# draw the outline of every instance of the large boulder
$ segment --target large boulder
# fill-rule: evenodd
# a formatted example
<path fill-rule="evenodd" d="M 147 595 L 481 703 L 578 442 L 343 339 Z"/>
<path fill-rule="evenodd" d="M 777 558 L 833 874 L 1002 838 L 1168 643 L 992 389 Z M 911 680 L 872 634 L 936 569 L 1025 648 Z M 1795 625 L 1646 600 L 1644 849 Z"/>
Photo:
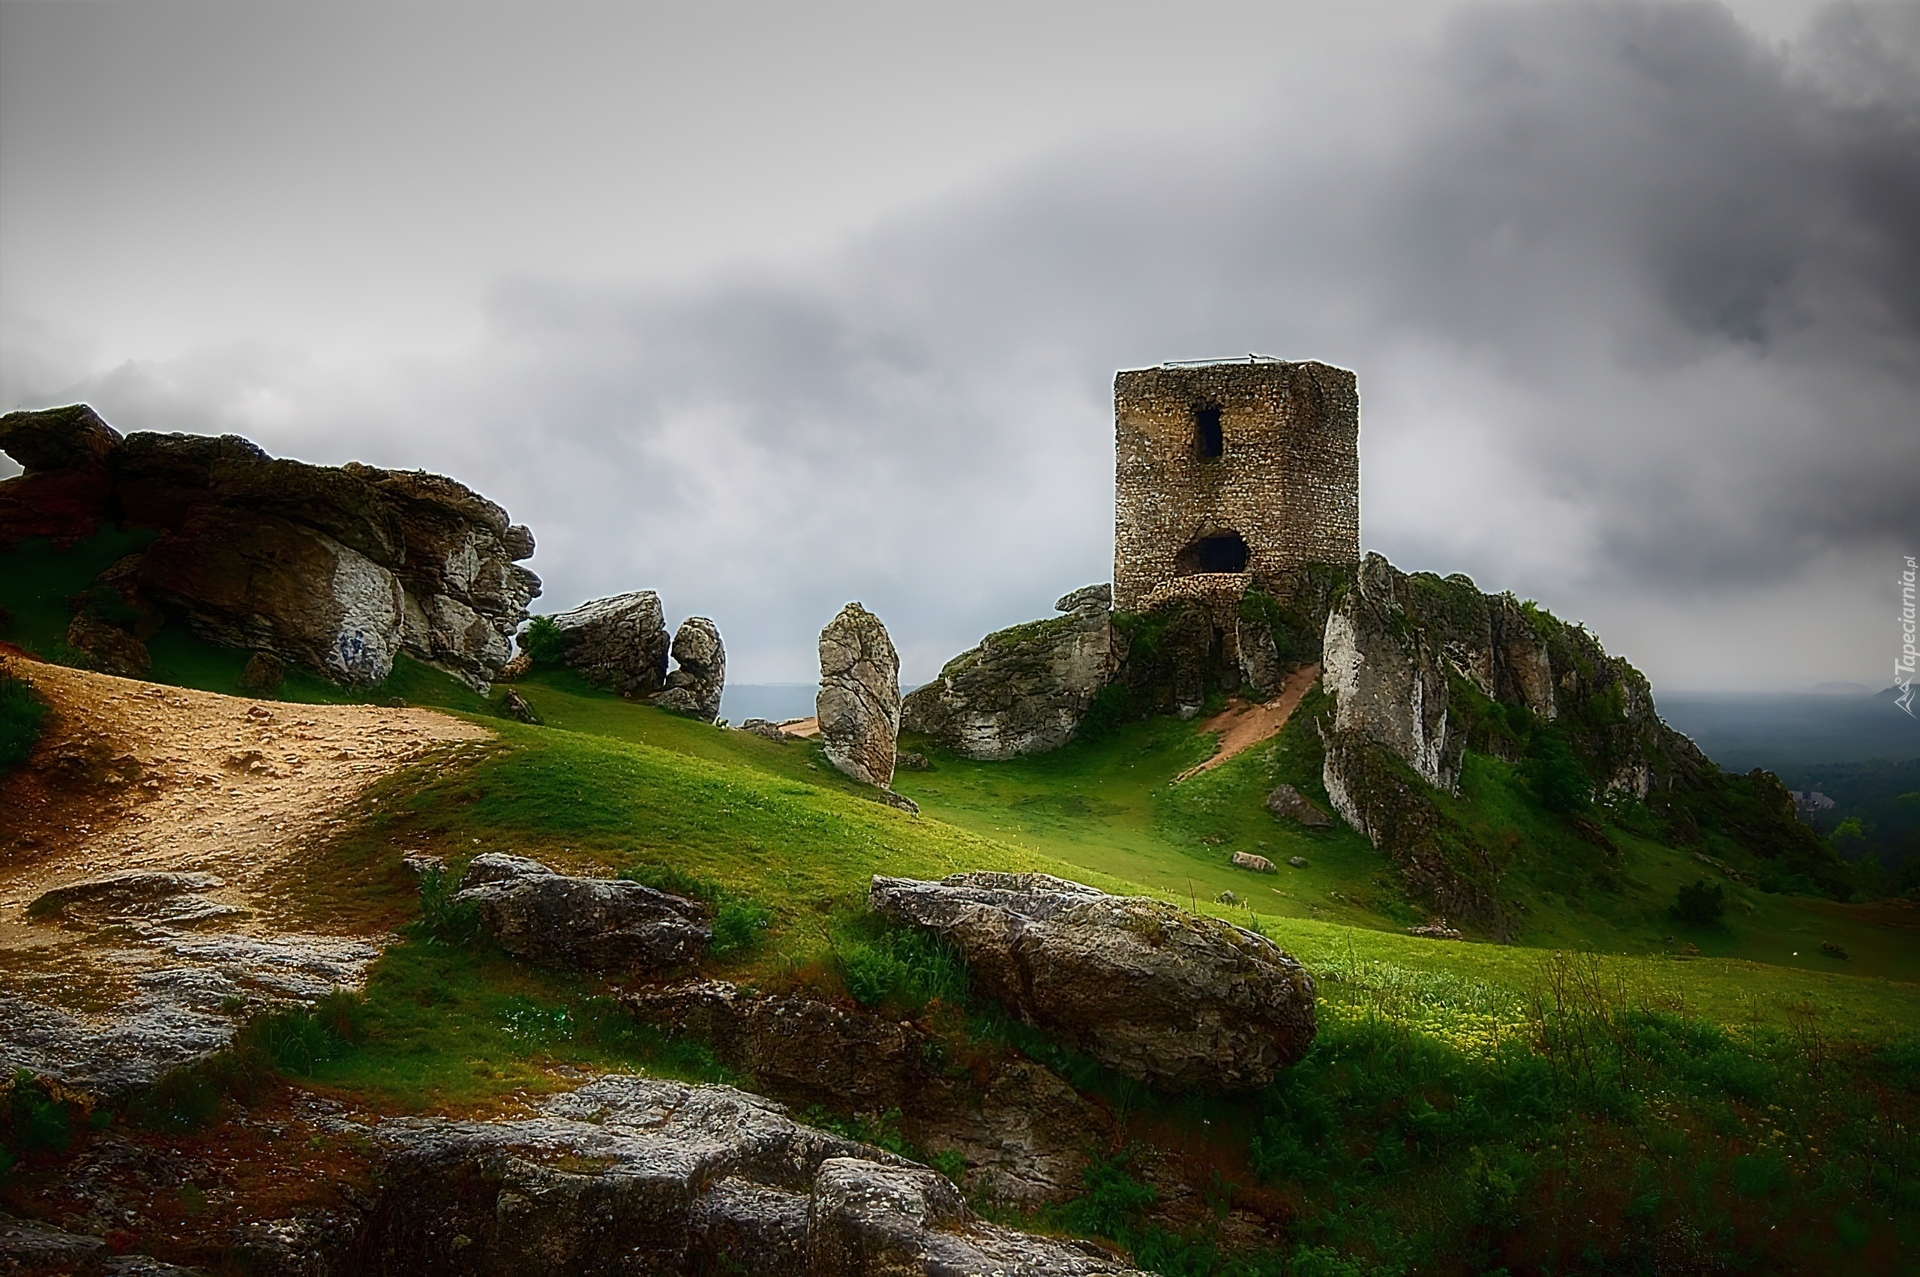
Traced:
<path fill-rule="evenodd" d="M 725 649 L 717 626 L 709 618 L 695 616 L 684 621 L 674 635 L 670 652 L 677 668 L 667 677 L 667 689 L 652 698 L 654 704 L 712 722 L 718 718 L 725 684 Z"/>
<path fill-rule="evenodd" d="M 473 859 L 462 879 L 455 901 L 477 907 L 482 924 L 505 951 L 530 960 L 602 971 L 653 972 L 680 966 L 701 957 L 712 938 L 709 907 L 632 881 L 559 875 L 541 863 L 527 858 L 486 853 Z"/>
<path fill-rule="evenodd" d="M 397 1119 L 377 1128 L 385 1158 L 381 1193 L 357 1247 L 352 1270 L 378 1277 L 502 1277 L 560 1272 L 582 1277 L 623 1277 L 728 1271 L 799 1277 L 899 1277 L 998 1273 L 1013 1277 L 1084 1277 L 1133 1271 L 1099 1248 L 1028 1235 L 980 1221 L 944 1176 L 884 1151 L 793 1122 L 778 1103 L 729 1088 L 613 1075 L 540 1103 L 540 1116 L 511 1120 Z"/>
<path fill-rule="evenodd" d="M 331 467 L 272 457 L 243 437 L 139 433 L 122 438 L 82 404 L 0 417 L 0 446 L 27 467 L 27 475 L 0 482 L 0 547 L 39 535 L 66 541 L 89 535 L 105 520 L 161 530 L 154 567 L 171 586 L 159 599 L 174 618 L 216 643 L 256 647 L 345 683 L 378 681 L 401 650 L 483 688 L 512 653 L 508 639 L 539 592 L 539 579 L 516 562 L 533 554 L 532 536 L 496 505 L 447 477 L 358 465 Z M 389 597 L 399 600 L 387 619 Z"/>
<path fill-rule="evenodd" d="M 387 678 L 400 645 L 403 602 L 400 584 L 390 571 L 319 530 L 278 516 L 209 506 L 198 509 L 178 528 L 153 543 L 142 558 L 140 578 L 143 588 L 199 636 L 225 646 L 268 651 L 348 685 L 374 685 Z"/>
<path fill-rule="evenodd" d="M 631 697 L 649 697 L 665 688 L 670 643 L 661 604 L 656 591 L 640 590 L 590 601 L 553 617 L 563 644 L 563 662 L 597 685 Z"/>
<path fill-rule="evenodd" d="M 954 752 L 970 758 L 996 760 L 1055 749 L 1072 739 L 1096 697 L 1112 678 L 1121 657 L 1110 618 L 1110 586 L 1088 586 L 1064 596 L 1056 605 L 1065 615 L 1009 628 L 987 635 L 978 646 L 947 663 L 936 679 L 913 692 L 902 704 L 902 728 L 933 736 Z"/>
<path fill-rule="evenodd" d="M 1303 1057 L 1315 1033 L 1313 982 L 1303 968 L 1261 935 L 1148 898 L 1116 896 L 1047 875 L 979 872 L 954 875 L 937 882 L 875 876 L 870 889 L 871 906 L 895 923 L 919 927 L 954 945 L 967 961 L 975 989 L 1000 1002 L 1013 1014 L 1122 1074 L 1171 1090 L 1244 1091 L 1265 1085 L 1280 1068 Z"/>
<path fill-rule="evenodd" d="M 901 711 L 897 653 L 881 620 L 855 602 L 847 604 L 822 631 L 819 639 L 820 687 L 816 702 L 818 724 L 827 758 L 838 770 L 859 781 L 886 789 L 892 784 Z"/>

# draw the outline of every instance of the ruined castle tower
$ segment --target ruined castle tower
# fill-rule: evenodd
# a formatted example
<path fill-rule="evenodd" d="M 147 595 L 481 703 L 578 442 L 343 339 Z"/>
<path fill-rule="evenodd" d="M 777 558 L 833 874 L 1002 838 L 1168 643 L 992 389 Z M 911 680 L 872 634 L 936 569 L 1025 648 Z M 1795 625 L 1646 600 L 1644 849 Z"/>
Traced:
<path fill-rule="evenodd" d="M 1284 568 L 1311 562 L 1358 561 L 1358 398 L 1354 373 L 1323 364 L 1252 357 L 1242 360 L 1168 364 L 1116 374 L 1116 515 L 1113 605 L 1134 612 L 1183 589 L 1183 578 L 1205 577 L 1184 587 L 1244 585 Z"/>

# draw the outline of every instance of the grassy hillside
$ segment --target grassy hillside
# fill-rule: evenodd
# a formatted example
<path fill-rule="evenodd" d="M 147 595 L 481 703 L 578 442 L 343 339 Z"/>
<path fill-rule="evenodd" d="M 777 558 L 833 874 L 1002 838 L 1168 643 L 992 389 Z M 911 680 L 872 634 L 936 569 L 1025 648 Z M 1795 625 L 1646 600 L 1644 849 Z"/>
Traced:
<path fill-rule="evenodd" d="M 1168 1277 L 1410 1273 L 1910 1270 L 1920 1242 L 1920 963 L 1913 910 L 1768 892 L 1739 880 L 1766 871 L 1706 825 L 1696 846 L 1668 847 L 1638 804 L 1550 812 L 1521 768 L 1475 753 L 1448 813 L 1500 857 L 1516 944 L 1422 940 L 1387 862 L 1344 825 L 1314 832 L 1275 820 L 1262 805 L 1272 784 L 1291 782 L 1325 806 L 1312 697 L 1281 737 L 1176 787 L 1171 778 L 1212 750 L 1194 723 L 1136 721 L 1042 758 L 980 764 L 933 752 L 932 769 L 896 778 L 923 814 L 901 814 L 830 769 L 816 747 L 729 732 L 594 691 L 569 673 L 541 672 L 516 686 L 545 724 L 522 727 L 438 672 L 403 666 L 379 693 L 486 718 L 496 745 L 415 768 L 366 794 L 357 818 L 314 852 L 286 899 L 313 920 L 403 928 L 359 998 L 257 1020 L 246 1045 L 289 1074 L 374 1111 L 506 1111 L 528 1093 L 576 1084 L 575 1068 L 634 1067 L 698 1079 L 728 1076 L 698 1042 L 672 1041 L 623 1014 L 606 982 L 514 964 L 478 943 L 446 885 L 469 857 L 487 849 L 534 855 L 562 868 L 623 872 L 709 897 L 737 926 L 715 972 L 761 985 L 806 984 L 917 1020 L 955 1060 L 989 1049 L 1030 1053 L 1112 1108 L 1124 1135 L 1091 1172 L 1083 1200 L 1018 1222 L 1116 1238 Z M 1229 1099 L 1157 1095 L 1105 1073 L 971 999 L 952 956 L 877 924 L 863 907 L 872 873 L 927 876 L 981 868 L 1034 869 L 1177 901 L 1263 930 L 1305 963 L 1318 981 L 1320 1034 L 1307 1059 L 1260 1093 Z M 12 640 L 58 658 L 64 615 L 46 600 L 70 572 L 83 582 L 125 547 L 104 542 L 33 559 L 0 580 L 0 604 L 15 613 Z M 238 656 L 187 641 L 155 666 L 177 682 L 230 691 Z M 1702 878 L 1726 889 L 1722 923 L 1689 928 L 1667 912 L 1679 887 Z M 826 1112 L 820 1118 L 916 1154 L 915 1133 L 882 1115 Z M 401 864 L 414 851 L 443 856 L 449 875 L 419 883 Z M 1259 852 L 1281 867 L 1272 877 L 1230 868 L 1233 850 Z M 1258 1238 L 1226 1228 L 1232 1202 L 1268 1221 Z M 346 697 L 290 683 L 288 697 Z"/>
<path fill-rule="evenodd" d="M 570 867 L 661 875 L 765 911 L 766 930 L 712 965 L 730 978 L 775 985 L 797 981 L 883 1003 L 944 1033 L 957 1053 L 993 1043 L 1035 1054 L 1121 1113 L 1128 1141 L 1091 1179 L 1083 1202 L 1019 1222 L 1115 1237 L 1166 1274 L 1530 1272 L 1549 1254 L 1554 1272 L 1663 1271 L 1680 1245 L 1696 1269 L 1805 1270 L 1838 1264 L 1891 1273 L 1915 1244 L 1920 1001 L 1907 916 L 1742 889 L 1724 933 L 1693 932 L 1704 955 L 1684 957 L 1664 942 L 1665 900 L 1698 862 L 1631 834 L 1631 812 L 1607 814 L 1602 829 L 1622 847 L 1618 887 L 1600 885 L 1591 865 L 1555 865 L 1559 837 L 1509 775 L 1478 766 L 1475 819 L 1497 811 L 1543 841 L 1514 850 L 1508 876 L 1532 903 L 1515 946 L 1411 938 L 1377 856 L 1352 833 L 1282 827 L 1259 801 L 1278 777 L 1313 791 L 1311 742 L 1297 732 L 1174 789 L 1166 782 L 1210 747 L 1192 724 L 1150 720 L 1044 758 L 983 765 L 945 757 L 898 780 L 925 808 L 917 819 L 875 802 L 828 769 L 815 746 L 765 742 L 592 692 L 566 675 L 542 674 L 518 686 L 548 725 L 499 725 L 500 744 L 469 770 L 417 773 L 372 795 L 363 822 L 314 862 L 304 896 L 316 910 L 404 920 L 416 907 L 402 852 L 435 850 L 457 864 L 481 850 L 511 850 Z M 1308 1060 L 1261 1093 L 1232 1101 L 1152 1095 L 975 1006 L 956 1021 L 927 1000 L 963 989 L 862 917 L 866 881 L 873 872 L 932 876 L 963 868 L 1033 868 L 1177 900 L 1263 929 L 1307 964 L 1319 983 L 1321 1034 Z M 726 1075 L 695 1043 L 670 1042 L 622 1017 L 591 981 L 523 968 L 465 944 L 434 908 L 378 966 L 347 1043 L 293 1060 L 318 1082 L 386 1108 L 483 1110 L 525 1091 L 568 1085 L 563 1066 L 626 1065 L 697 1078 Z M 1171 1165 L 1201 1194 L 1264 1203 L 1283 1239 L 1256 1246 L 1161 1211 Z M 1269 879 L 1225 867 L 1235 847 L 1309 862 Z M 1782 952 L 1795 930 L 1846 937 L 1851 961 Z M 913 1134 L 849 1113 L 839 1120 L 913 1153 Z M 1253 908 L 1211 903 L 1227 887 Z"/>

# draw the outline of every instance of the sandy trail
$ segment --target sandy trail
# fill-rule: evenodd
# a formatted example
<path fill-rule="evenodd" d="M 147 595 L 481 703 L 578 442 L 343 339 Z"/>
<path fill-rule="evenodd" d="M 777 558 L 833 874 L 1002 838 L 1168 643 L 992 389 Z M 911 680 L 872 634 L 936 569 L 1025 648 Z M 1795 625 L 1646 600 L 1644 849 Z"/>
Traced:
<path fill-rule="evenodd" d="M 1276 735 L 1286 724 L 1320 674 L 1321 666 L 1315 664 L 1297 669 L 1285 679 L 1280 692 L 1265 704 L 1257 704 L 1236 699 L 1224 710 L 1202 724 L 1202 730 L 1220 732 L 1216 753 L 1205 761 L 1179 774 L 1172 783 L 1177 784 L 1195 775 L 1219 766 L 1253 746 Z"/>
<path fill-rule="evenodd" d="M 286 863 L 333 825 L 364 789 L 382 777 L 450 744 L 491 739 L 483 727 L 428 710 L 357 706 L 309 706 L 225 696 L 70 669 L 0 653 L 0 667 L 31 682 L 50 707 L 41 741 L 29 761 L 0 781 L 0 950 L 45 943 L 46 928 L 26 924 L 21 911 L 47 888 L 126 869 L 193 871 L 216 874 L 226 883 L 213 897 L 250 910 L 286 884 Z"/>

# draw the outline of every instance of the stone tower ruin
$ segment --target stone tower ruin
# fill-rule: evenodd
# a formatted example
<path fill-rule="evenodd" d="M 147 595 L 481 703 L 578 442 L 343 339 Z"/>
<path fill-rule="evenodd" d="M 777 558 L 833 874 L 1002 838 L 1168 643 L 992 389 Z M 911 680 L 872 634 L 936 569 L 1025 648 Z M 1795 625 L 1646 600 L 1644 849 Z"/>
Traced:
<path fill-rule="evenodd" d="M 1358 561 L 1358 399 L 1355 374 L 1316 361 L 1290 362 L 1254 356 L 1245 359 L 1169 364 L 1117 373 L 1115 381 L 1116 477 L 1114 608 L 1135 612 L 1181 594 L 1243 588 L 1283 569 L 1310 562 L 1348 563 Z"/>

